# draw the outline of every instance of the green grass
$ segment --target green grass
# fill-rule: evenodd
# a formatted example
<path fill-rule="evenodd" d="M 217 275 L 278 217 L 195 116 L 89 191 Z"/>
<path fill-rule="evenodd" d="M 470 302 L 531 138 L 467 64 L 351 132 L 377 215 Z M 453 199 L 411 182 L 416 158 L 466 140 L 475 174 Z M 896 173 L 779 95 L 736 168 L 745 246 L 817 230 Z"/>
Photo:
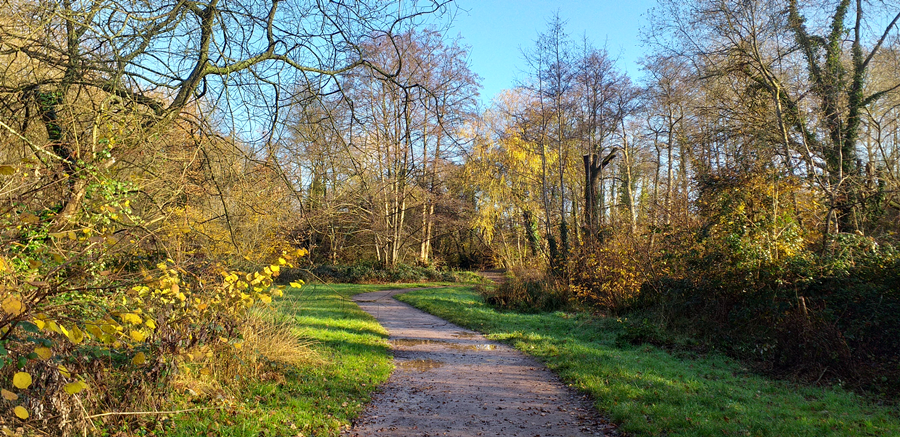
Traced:
<path fill-rule="evenodd" d="M 497 311 L 486 305 L 473 287 L 461 287 L 415 291 L 398 297 L 403 301 L 458 324 L 488 334 L 489 338 L 506 342 L 543 361 L 569 384 L 594 396 L 598 409 L 620 425 L 621 430 L 637 435 L 672 436 L 900 436 L 900 422 L 895 408 L 874 405 L 859 396 L 838 387 L 808 387 L 782 381 L 774 381 L 751 373 L 739 363 L 719 355 L 678 356 L 650 345 L 618 347 L 615 340 L 623 329 L 617 320 L 570 313 L 523 314 Z"/>
<path fill-rule="evenodd" d="M 310 341 L 318 356 L 310 365 L 286 371 L 284 381 L 248 384 L 250 389 L 224 409 L 203 411 L 176 416 L 167 427 L 163 435 L 180 436 L 335 436 L 359 414 L 377 386 L 386 380 L 393 368 L 386 331 L 372 317 L 360 310 L 350 297 L 358 293 L 395 288 L 412 288 L 423 284 L 381 285 L 309 284 L 299 289 L 287 288 L 285 297 L 273 303 L 278 317 L 295 325 L 295 334 Z"/>

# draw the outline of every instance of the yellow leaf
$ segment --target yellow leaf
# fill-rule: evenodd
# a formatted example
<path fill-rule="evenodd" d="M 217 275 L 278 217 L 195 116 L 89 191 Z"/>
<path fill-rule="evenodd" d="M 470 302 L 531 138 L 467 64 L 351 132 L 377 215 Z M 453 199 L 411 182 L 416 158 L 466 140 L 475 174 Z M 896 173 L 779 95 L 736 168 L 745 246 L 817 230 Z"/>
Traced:
<path fill-rule="evenodd" d="M 13 385 L 17 388 L 21 389 L 25 389 L 29 387 L 32 383 L 32 378 L 30 374 L 25 372 L 17 372 L 13 378 Z"/>
<path fill-rule="evenodd" d="M 156 325 L 154 321 L 152 319 L 148 319 L 145 321 L 145 325 L 150 329 L 156 329 Z"/>
<path fill-rule="evenodd" d="M 146 355 L 142 352 L 138 352 L 132 359 L 132 364 L 138 366 L 143 365 L 146 361 Z"/>
<path fill-rule="evenodd" d="M 52 350 L 46 347 L 40 346 L 34 349 L 35 355 L 36 353 L 41 360 L 46 360 L 52 357 Z"/>
<path fill-rule="evenodd" d="M 131 313 L 125 313 L 120 316 L 123 321 L 129 323 L 133 325 L 139 325 L 144 322 L 143 321 L 138 315 Z"/>
<path fill-rule="evenodd" d="M 8 390 L 4 389 L 3 389 L 1 390 L 0 391 L 0 396 L 9 401 L 14 401 L 18 399 L 18 395 Z"/>
<path fill-rule="evenodd" d="M 84 337 L 83 333 L 77 326 L 73 326 L 70 331 L 66 334 L 70 341 L 74 344 L 79 344 L 83 341 Z"/>
<path fill-rule="evenodd" d="M 28 412 L 24 407 L 20 406 L 16 406 L 14 409 L 14 414 L 18 417 L 23 420 L 27 419 L 29 417 L 29 413 Z"/>
<path fill-rule="evenodd" d="M 104 336 L 104 334 L 100 327 L 95 324 L 87 324 L 85 327 L 86 331 L 98 339 Z"/>
<path fill-rule="evenodd" d="M 266 304 L 270 304 L 272 301 L 272 297 L 266 294 L 261 294 L 257 297 Z"/>
<path fill-rule="evenodd" d="M 106 323 L 101 326 L 102 331 L 108 334 L 112 335 L 117 333 L 117 332 L 122 330 L 121 326 L 111 319 L 107 319 Z"/>
<path fill-rule="evenodd" d="M 0 175 L 7 176 L 9 176 L 15 174 L 16 169 L 12 166 L 8 165 L 0 165 Z"/>
<path fill-rule="evenodd" d="M 130 335 L 131 339 L 136 342 L 141 342 L 145 340 L 146 339 L 146 335 L 145 334 L 141 332 L 136 330 L 131 330 Z"/>
<path fill-rule="evenodd" d="M 70 372 L 66 367 L 62 365 L 58 365 L 57 367 L 61 375 L 62 375 L 67 378 L 69 378 L 71 377 L 71 373 Z"/>
<path fill-rule="evenodd" d="M 300 280 L 302 281 L 291 282 L 289 285 L 294 288 L 301 288 L 304 283 L 304 281 Z"/>
<path fill-rule="evenodd" d="M 69 383 L 64 386 L 64 389 L 68 394 L 73 395 L 78 393 L 87 388 L 87 384 L 82 381 L 78 381 Z"/>
<path fill-rule="evenodd" d="M 14 317 L 21 315 L 25 310 L 25 306 L 20 300 L 13 296 L 7 296 L 0 304 L 4 312 Z"/>
<path fill-rule="evenodd" d="M 272 272 L 277 273 L 281 272 L 280 271 L 280 266 L 278 265 L 274 265 L 270 266 Z"/>
<path fill-rule="evenodd" d="M 59 328 L 57 324 L 51 320 L 48 320 L 45 322 L 47 330 L 57 333 L 61 333 Z"/>
<path fill-rule="evenodd" d="M 39 218 L 36 215 L 28 213 L 24 213 L 19 216 L 20 221 L 21 221 L 27 224 L 36 224 L 40 222 Z"/>

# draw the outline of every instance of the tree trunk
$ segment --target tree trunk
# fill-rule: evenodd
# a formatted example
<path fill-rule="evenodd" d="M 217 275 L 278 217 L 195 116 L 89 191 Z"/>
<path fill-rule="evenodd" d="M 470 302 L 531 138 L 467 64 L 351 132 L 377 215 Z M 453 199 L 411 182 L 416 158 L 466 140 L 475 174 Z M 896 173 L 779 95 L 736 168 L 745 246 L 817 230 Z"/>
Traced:
<path fill-rule="evenodd" d="M 623 153 L 625 170 L 624 175 L 624 194 L 629 214 L 629 227 L 631 235 L 634 236 L 636 232 L 636 221 L 637 217 L 634 198 L 633 187 L 632 160 L 633 158 L 630 153 L 627 138 L 627 134 L 623 134 Z"/>
<path fill-rule="evenodd" d="M 588 234 L 587 241 L 593 241 L 596 239 L 599 223 L 600 225 L 598 210 L 598 184 L 603 168 L 607 166 L 617 154 L 618 149 L 614 149 L 600 162 L 598 154 L 583 155 L 583 161 L 585 172 L 585 192 L 584 196 L 585 208 L 584 216 L 586 233 Z M 601 204 L 603 199 L 599 199 Z"/>

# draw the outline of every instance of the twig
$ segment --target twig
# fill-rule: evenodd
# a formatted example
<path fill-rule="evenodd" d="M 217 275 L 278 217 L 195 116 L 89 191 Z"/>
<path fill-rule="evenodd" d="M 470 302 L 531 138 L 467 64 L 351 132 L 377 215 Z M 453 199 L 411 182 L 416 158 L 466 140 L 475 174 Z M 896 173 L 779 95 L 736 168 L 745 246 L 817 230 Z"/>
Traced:
<path fill-rule="evenodd" d="M 86 416 L 87 412 L 83 404 L 79 398 L 78 396 L 73 397 L 75 398 L 82 411 Z M 93 421 L 87 420 L 91 417 L 87 415 L 86 421 L 90 424 L 92 428 L 96 431 L 97 429 L 96 425 L 94 425 Z M 84 436 L 86 437 L 87 433 L 87 428 L 83 426 L 82 431 Z"/>
<path fill-rule="evenodd" d="M 172 414 L 177 414 L 197 411 L 201 411 L 217 409 L 221 409 L 224 407 L 209 407 L 197 408 L 182 410 L 160 411 L 132 412 L 113 412 L 97 414 L 85 417 L 86 419 L 90 419 L 108 416 L 119 416 L 142 415 Z"/>
<path fill-rule="evenodd" d="M 17 131 L 0 120 L 0 127 L 4 128 L 17 137 L 25 142 L 35 153 L 37 156 L 41 153 L 48 155 L 48 156 L 57 160 L 65 160 L 59 156 L 36 145 Z"/>
<path fill-rule="evenodd" d="M 829 369 L 827 365 L 818 378 L 813 384 L 813 385 L 817 385 L 824 375 Z"/>

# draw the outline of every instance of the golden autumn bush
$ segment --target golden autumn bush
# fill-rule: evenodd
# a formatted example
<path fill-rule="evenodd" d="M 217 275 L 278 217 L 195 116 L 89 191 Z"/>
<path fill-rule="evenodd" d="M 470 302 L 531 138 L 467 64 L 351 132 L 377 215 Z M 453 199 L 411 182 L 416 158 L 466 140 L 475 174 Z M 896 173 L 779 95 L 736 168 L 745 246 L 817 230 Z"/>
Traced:
<path fill-rule="evenodd" d="M 184 363 L 194 362 L 202 353 L 217 357 L 242 356 L 243 334 L 248 334 L 249 310 L 280 295 L 282 286 L 273 285 L 282 268 L 290 268 L 297 257 L 305 255 L 305 250 L 283 253 L 271 264 L 258 271 L 241 272 L 214 265 L 205 270 L 186 270 L 170 260 L 158 263 L 154 270 L 142 270 L 131 282 L 108 273 L 98 274 L 93 283 L 106 285 L 95 290 L 68 288 L 65 277 L 51 274 L 66 267 L 34 260 L 34 254 L 24 252 L 2 260 L 3 271 L 0 304 L 0 380 L 4 381 L 0 403 L 9 414 L 0 415 L 0 430 L 11 430 L 23 426 L 46 433 L 65 435 L 77 429 L 89 429 L 96 414 L 133 409 L 157 409 L 165 407 L 165 386 L 177 382 L 175 375 L 184 374 Z M 285 332 L 274 329 L 253 331 L 252 344 L 266 342 L 259 337 L 278 333 L 282 342 L 288 341 Z M 248 365 L 230 372 L 258 378 L 260 366 Z M 207 360 L 205 365 L 195 368 L 202 374 L 212 374 L 208 364 L 221 360 Z M 138 284 L 127 288 L 127 282 Z"/>
<path fill-rule="evenodd" d="M 201 350 L 222 358 L 240 354 L 250 307 L 264 306 L 281 292 L 274 279 L 306 252 L 297 250 L 286 236 L 288 205 L 278 187 L 277 176 L 263 165 L 244 162 L 240 145 L 200 131 L 190 122 L 179 121 L 157 132 L 135 131 L 130 119 L 111 119 L 95 118 L 89 141 L 79 145 L 77 160 L 43 159 L 6 141 L 0 151 L 0 391 L 0 433 L 21 428 L 45 435 L 94 434 L 102 419 L 106 427 L 129 420 L 119 412 L 170 410 L 173 401 L 167 389 Z M 26 140 L 41 143 L 47 140 L 40 130 L 23 132 Z M 233 371 L 256 378 L 260 372 L 242 364 Z M 211 361 L 191 368 L 205 374 Z"/>
<path fill-rule="evenodd" d="M 643 269 L 646 264 L 641 261 L 642 257 L 631 241 L 612 241 L 594 250 L 583 250 L 571 261 L 570 270 L 572 288 L 574 296 L 581 301 L 614 312 L 624 308 L 639 296 L 642 284 L 648 279 Z"/>

